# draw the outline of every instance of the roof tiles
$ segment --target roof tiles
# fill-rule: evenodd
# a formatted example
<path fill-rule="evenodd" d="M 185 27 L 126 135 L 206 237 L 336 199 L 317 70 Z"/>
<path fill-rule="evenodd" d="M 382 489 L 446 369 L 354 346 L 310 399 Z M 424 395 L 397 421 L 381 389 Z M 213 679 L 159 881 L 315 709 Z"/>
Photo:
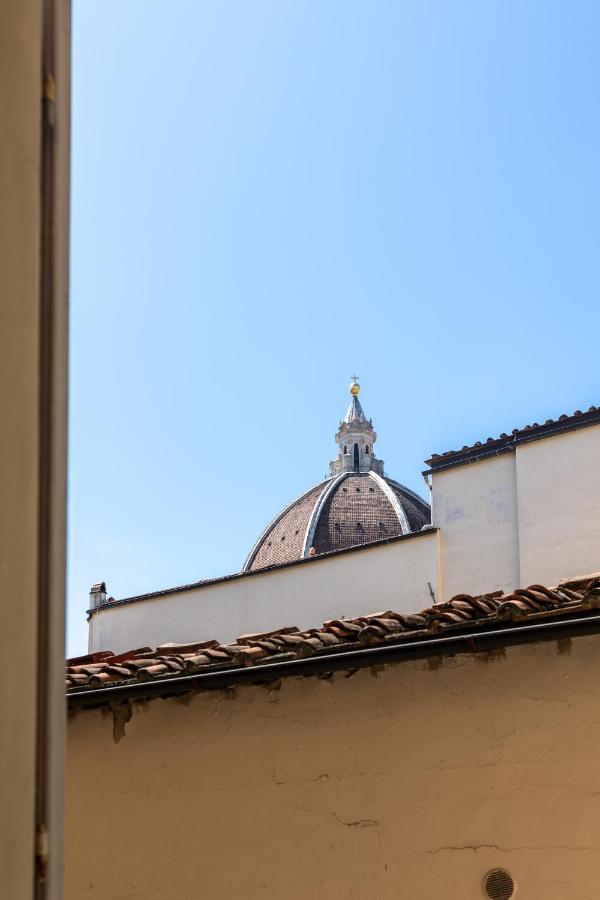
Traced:
<path fill-rule="evenodd" d="M 478 441 L 471 445 L 466 445 L 459 449 L 447 451 L 441 454 L 435 453 L 425 461 L 431 470 L 435 471 L 511 450 L 516 444 L 546 437 L 563 431 L 572 430 L 600 423 L 600 407 L 592 406 L 586 411 L 577 410 L 570 415 L 562 414 L 556 419 L 547 419 L 542 425 L 536 422 L 520 428 L 514 428 L 510 434 L 503 433 L 498 437 L 489 437 L 484 441 Z"/>
<path fill-rule="evenodd" d="M 444 603 L 437 604 L 413 614 L 383 611 L 349 619 L 330 619 L 320 628 L 302 630 L 291 626 L 265 633 L 244 635 L 230 644 L 222 644 L 215 640 L 181 643 L 164 643 L 154 650 L 145 647 L 118 654 L 103 651 L 67 661 L 66 686 L 70 694 L 111 684 L 155 681 L 207 671 L 259 665 L 266 662 L 348 651 L 364 646 L 400 643 L 407 640 L 424 640 L 448 630 L 467 631 L 483 626 L 522 619 L 537 620 L 600 607 L 600 573 L 576 579 L 567 580 L 552 589 L 538 584 L 506 594 L 498 592 L 475 596 L 461 594 Z"/>

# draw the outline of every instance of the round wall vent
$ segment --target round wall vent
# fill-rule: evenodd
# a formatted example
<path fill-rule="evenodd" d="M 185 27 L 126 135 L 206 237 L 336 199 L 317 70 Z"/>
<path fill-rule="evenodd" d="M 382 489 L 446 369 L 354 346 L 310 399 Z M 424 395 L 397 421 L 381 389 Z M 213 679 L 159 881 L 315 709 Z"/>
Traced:
<path fill-rule="evenodd" d="M 492 869 L 485 877 L 483 886 L 484 886 L 485 895 L 492 900 L 511 900 L 515 895 L 516 886 L 512 877 L 505 869 Z"/>

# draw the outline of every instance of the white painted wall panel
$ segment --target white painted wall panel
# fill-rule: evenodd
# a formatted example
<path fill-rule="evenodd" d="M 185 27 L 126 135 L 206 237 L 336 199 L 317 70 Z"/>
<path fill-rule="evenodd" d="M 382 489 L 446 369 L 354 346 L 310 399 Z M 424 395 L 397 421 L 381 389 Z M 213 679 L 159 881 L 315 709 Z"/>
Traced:
<path fill-rule="evenodd" d="M 153 647 L 167 641 L 189 641 L 215 638 L 225 643 L 242 634 L 262 632 L 293 624 L 303 628 L 320 626 L 326 619 L 355 616 L 390 609 L 398 611 L 415 612 L 432 604 L 428 582 L 436 592 L 436 532 L 428 532 L 409 539 L 315 560 L 302 564 L 154 598 L 100 609 L 92 617 L 90 624 L 90 651 L 107 650 L 118 652 L 146 645 Z"/>
<path fill-rule="evenodd" d="M 554 584 L 561 579 L 600 570 L 600 426 L 597 425 L 517 446 L 516 460 L 521 567 L 521 578 L 523 585 L 539 582 L 548 585 Z"/>
<path fill-rule="evenodd" d="M 505 454 L 471 464 L 454 468 L 433 475 L 432 510 L 433 522 L 440 530 L 440 549 L 441 593 L 444 600 L 460 593 L 478 594 L 487 591 L 510 590 L 519 585 L 519 575 L 514 452 Z"/>

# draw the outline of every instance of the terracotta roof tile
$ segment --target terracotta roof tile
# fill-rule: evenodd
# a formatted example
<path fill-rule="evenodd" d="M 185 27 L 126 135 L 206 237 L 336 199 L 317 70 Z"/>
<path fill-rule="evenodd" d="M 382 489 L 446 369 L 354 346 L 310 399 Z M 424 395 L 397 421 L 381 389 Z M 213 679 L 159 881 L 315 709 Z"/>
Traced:
<path fill-rule="evenodd" d="M 66 687 L 71 692 L 92 689 L 111 683 L 160 680 L 199 672 L 208 668 L 214 670 L 259 665 L 264 662 L 351 650 L 364 645 L 399 643 L 403 641 L 425 639 L 448 630 L 466 631 L 490 624 L 528 619 L 537 620 L 600 607 L 600 572 L 576 579 L 569 579 L 552 588 L 537 584 L 506 594 L 498 592 L 474 596 L 459 594 L 449 601 L 432 606 L 414 614 L 387 611 L 348 619 L 327 620 L 322 627 L 301 631 L 294 626 L 256 635 L 245 635 L 233 643 L 224 645 L 215 640 L 192 642 L 184 644 L 165 643 L 154 650 L 143 648 L 118 654 L 103 651 L 66 661 Z"/>
<path fill-rule="evenodd" d="M 216 648 L 219 646 L 219 642 L 215 640 L 208 640 L 189 643 L 166 643 L 161 645 L 156 648 L 156 653 L 161 654 L 183 654 L 207 648 Z"/>

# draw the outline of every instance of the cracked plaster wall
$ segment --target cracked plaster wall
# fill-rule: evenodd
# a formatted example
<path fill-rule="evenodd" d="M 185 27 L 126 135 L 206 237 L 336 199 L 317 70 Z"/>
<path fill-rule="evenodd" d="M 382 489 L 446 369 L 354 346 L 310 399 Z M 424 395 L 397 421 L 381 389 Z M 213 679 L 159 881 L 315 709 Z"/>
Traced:
<path fill-rule="evenodd" d="M 481 880 L 490 867 L 505 866 L 518 881 L 518 897 L 551 900 L 596 899 L 600 858 L 600 637 L 582 637 L 574 640 L 509 648 L 504 652 L 405 663 L 324 677 L 291 678 L 271 687 L 251 686 L 123 705 L 113 711 L 81 710 L 70 719 L 68 743 L 66 900 L 110 900 L 196 898 L 406 898 L 412 900 L 475 900 L 482 897 Z"/>

